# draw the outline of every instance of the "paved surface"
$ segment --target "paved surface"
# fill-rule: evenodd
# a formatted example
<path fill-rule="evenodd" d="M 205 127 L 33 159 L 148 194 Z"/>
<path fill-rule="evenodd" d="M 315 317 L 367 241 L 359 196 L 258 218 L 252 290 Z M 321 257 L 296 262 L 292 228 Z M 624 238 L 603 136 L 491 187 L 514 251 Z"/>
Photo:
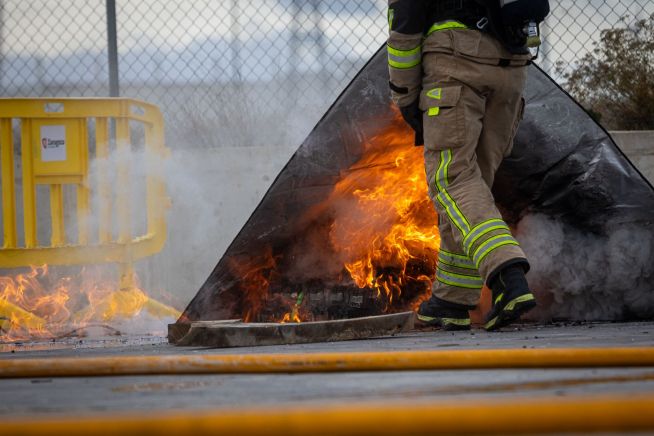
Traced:
<path fill-rule="evenodd" d="M 139 376 L 79 378 L 0 379 L 0 391 L 4 400 L 0 402 L 0 416 L 64 415 L 149 410 L 194 410 L 221 407 L 243 407 L 275 405 L 383 401 L 395 402 L 432 399 L 458 401 L 504 397 L 564 396 L 578 394 L 621 394 L 654 392 L 654 368 L 613 368 L 550 370 L 480 370 L 340 373 L 324 374 Z M 654 321 L 645 323 L 525 326 L 493 334 L 478 330 L 452 333 L 437 331 L 423 331 L 387 338 L 331 343 L 225 349 L 181 348 L 166 344 L 163 338 L 110 338 L 37 344 L 0 346 L 0 359 L 49 358 L 88 356 L 262 353 L 335 352 L 360 351 L 516 348 L 654 346 Z"/>

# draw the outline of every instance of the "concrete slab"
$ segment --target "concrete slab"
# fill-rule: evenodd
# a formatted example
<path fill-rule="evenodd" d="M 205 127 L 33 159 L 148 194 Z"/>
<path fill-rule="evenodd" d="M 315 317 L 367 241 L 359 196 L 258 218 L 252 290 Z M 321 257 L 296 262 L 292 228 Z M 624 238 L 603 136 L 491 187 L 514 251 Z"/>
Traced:
<path fill-rule="evenodd" d="M 614 131 L 610 132 L 612 137 L 620 148 L 629 158 L 632 162 L 650 183 L 654 183 L 654 131 Z"/>
<path fill-rule="evenodd" d="M 238 321 L 201 321 L 191 323 L 189 331 L 178 340 L 173 339 L 176 335 L 170 331 L 178 328 L 177 324 L 169 325 L 169 340 L 177 345 L 187 346 L 237 347 L 250 346 L 312 343 L 342 341 L 382 336 L 389 336 L 412 330 L 414 326 L 415 312 L 399 313 L 367 317 L 336 320 L 294 323 L 245 323 Z"/>

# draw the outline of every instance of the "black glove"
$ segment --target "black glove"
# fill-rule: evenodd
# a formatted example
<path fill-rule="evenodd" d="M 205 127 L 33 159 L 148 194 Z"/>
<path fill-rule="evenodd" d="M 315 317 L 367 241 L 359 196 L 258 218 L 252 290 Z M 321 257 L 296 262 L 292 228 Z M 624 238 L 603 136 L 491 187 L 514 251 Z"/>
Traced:
<path fill-rule="evenodd" d="M 424 144 L 423 133 L 423 113 L 419 107 L 419 99 L 416 99 L 414 102 L 407 106 L 401 107 L 400 108 L 401 113 L 406 123 L 410 125 L 415 132 L 415 137 L 414 146 L 420 146 Z"/>

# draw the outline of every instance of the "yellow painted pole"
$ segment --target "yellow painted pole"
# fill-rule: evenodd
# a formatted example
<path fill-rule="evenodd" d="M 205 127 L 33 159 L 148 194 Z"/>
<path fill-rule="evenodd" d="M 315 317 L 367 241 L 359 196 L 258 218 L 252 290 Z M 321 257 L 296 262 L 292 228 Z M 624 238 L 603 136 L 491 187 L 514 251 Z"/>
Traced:
<path fill-rule="evenodd" d="M 116 196 L 116 204 L 118 219 L 118 242 L 123 243 L 127 243 L 131 241 L 131 223 L 130 202 L 131 196 L 130 181 L 130 140 L 129 123 L 127 118 L 117 118 L 116 123 L 117 165 Z"/>
<path fill-rule="evenodd" d="M 111 227 L 112 219 L 111 207 L 112 195 L 111 186 L 109 180 L 109 160 L 109 146 L 108 125 L 107 118 L 96 118 L 96 157 L 98 166 L 97 187 L 99 198 L 99 222 L 98 226 L 99 236 L 99 242 L 103 244 L 111 241 Z"/>
<path fill-rule="evenodd" d="M 52 232 L 51 235 L 51 246 L 55 247 L 65 245 L 65 229 L 64 216 L 63 193 L 63 186 L 60 184 L 52 184 L 50 187 L 50 200 Z"/>
<path fill-rule="evenodd" d="M 35 377 L 77 377 L 133 375 L 180 374 L 278 373 L 429 370 L 458 369 L 543 368 L 634 367 L 654 366 L 654 347 L 634 348 L 585 348 L 529 349 L 455 350 L 334 353 L 197 355 L 137 356 L 0 360 L 0 378 Z"/>
<path fill-rule="evenodd" d="M 22 119 L 21 135 L 22 157 L 22 180 L 23 198 L 25 248 L 35 248 L 37 245 L 36 210 L 36 196 L 32 165 L 33 161 L 33 150 L 31 124 L 30 119 Z"/>
<path fill-rule="evenodd" d="M 3 224 L 3 248 L 15 248 L 17 245 L 17 234 L 15 207 L 16 203 L 15 198 L 15 179 L 14 170 L 13 141 L 12 126 L 11 119 L 6 118 L 0 120 L 0 147 L 1 153 L 0 157 L 1 161 L 2 179 L 2 202 Z"/>
<path fill-rule="evenodd" d="M 116 123 L 117 164 L 116 203 L 118 219 L 118 242 L 123 243 L 128 243 L 132 240 L 131 229 L 131 178 L 131 155 L 130 157 L 131 146 L 129 126 L 129 122 L 127 118 L 117 118 Z M 134 273 L 129 250 L 125 251 L 128 257 L 120 265 L 120 289 L 126 290 L 134 287 Z"/>
<path fill-rule="evenodd" d="M 167 209 L 170 205 L 165 186 L 165 172 L 164 163 L 168 156 L 164 143 L 163 122 L 163 118 L 159 112 L 154 117 L 154 122 L 145 124 L 146 163 L 147 217 L 147 231 L 154 239 L 159 249 L 162 249 L 166 239 L 166 215 Z"/>
<path fill-rule="evenodd" d="M 654 431 L 654 395 L 622 395 L 610 397 L 547 397 L 538 399 L 520 398 L 464 401 L 413 402 L 409 401 L 330 404 L 259 408 L 210 410 L 183 413 L 166 411 L 84 417 L 77 415 L 65 418 L 39 418 L 5 419 L 0 425 L 0 433 L 28 435 L 101 435 L 118 434 L 125 435 L 235 435 L 371 435 L 478 434 L 521 434 L 577 432 L 609 432 Z"/>
<path fill-rule="evenodd" d="M 82 179 L 81 183 L 76 185 L 77 207 L 78 235 L 78 245 L 87 245 L 89 238 L 90 197 L 90 192 L 88 184 L 89 141 L 89 137 L 87 129 L 87 119 L 81 119 L 80 123 L 79 139 L 82 145 L 81 149 Z"/>
<path fill-rule="evenodd" d="M 125 263 L 120 263 L 119 268 L 120 278 L 119 285 L 119 289 L 125 291 L 131 290 L 136 286 L 135 273 L 131 262 L 123 262 Z"/>
<path fill-rule="evenodd" d="M 89 228 L 90 204 L 90 191 L 86 184 L 88 178 L 84 176 L 85 181 L 82 183 L 77 185 L 77 208 L 78 230 L 78 245 L 87 245 L 89 241 Z"/>
<path fill-rule="evenodd" d="M 155 142 L 156 133 L 155 128 L 151 125 L 145 125 L 145 142 L 148 155 L 146 158 L 146 178 L 147 218 L 147 229 L 148 233 L 155 233 L 158 227 L 158 222 L 164 218 L 164 212 L 161 206 L 161 192 L 159 192 L 158 187 L 161 177 L 162 170 L 160 167 L 163 163 L 163 158 L 157 150 L 158 142 Z M 156 139 L 161 141 L 161 138 Z"/>

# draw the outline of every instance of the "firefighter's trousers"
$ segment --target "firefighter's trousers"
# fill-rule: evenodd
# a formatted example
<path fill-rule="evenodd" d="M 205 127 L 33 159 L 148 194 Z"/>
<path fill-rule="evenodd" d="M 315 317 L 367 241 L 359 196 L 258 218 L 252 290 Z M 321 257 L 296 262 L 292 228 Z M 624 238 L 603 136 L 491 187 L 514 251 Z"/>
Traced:
<path fill-rule="evenodd" d="M 480 63 L 470 56 L 461 56 L 457 53 L 425 52 L 423 56 L 424 77 L 420 104 L 424 114 L 425 164 L 430 196 L 438 212 L 441 243 L 436 280 L 433 287 L 433 295 L 445 301 L 472 306 L 477 304 L 482 286 L 503 266 L 513 263 L 521 263 L 528 267 L 526 257 L 497 208 L 491 192 L 495 174 L 504 157 L 511 153 L 514 136 L 524 109 L 523 91 L 526 79 L 526 66 L 492 66 L 486 58 Z M 479 32 L 467 30 L 447 32 Z M 459 38 L 465 38 L 466 34 L 458 33 Z"/>

